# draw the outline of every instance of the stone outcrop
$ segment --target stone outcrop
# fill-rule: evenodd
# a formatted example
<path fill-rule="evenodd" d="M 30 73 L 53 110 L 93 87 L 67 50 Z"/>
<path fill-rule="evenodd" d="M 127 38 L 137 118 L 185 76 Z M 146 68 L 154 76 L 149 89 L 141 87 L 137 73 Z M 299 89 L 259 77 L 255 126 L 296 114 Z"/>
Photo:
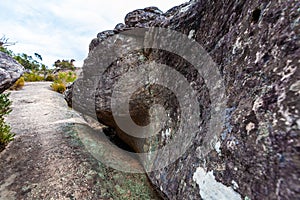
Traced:
<path fill-rule="evenodd" d="M 66 87 L 66 91 L 63 93 L 64 97 L 64 98 L 66 101 L 69 107 L 72 107 L 72 100 L 73 84 L 75 83 L 69 83 Z"/>
<path fill-rule="evenodd" d="M 5 53 L 1 52 L 0 53 L 0 93 L 1 93 L 12 86 L 20 77 L 23 73 L 25 68 L 16 61 Z"/>
<path fill-rule="evenodd" d="M 146 125 L 151 121 L 150 106 L 157 104 L 162 105 L 170 119 L 157 136 L 144 139 L 131 136 L 120 129 L 112 114 L 111 101 L 114 89 L 121 93 L 115 86 L 125 73 L 132 69 L 148 70 L 140 67 L 155 62 L 172 66 L 186 78 L 196 92 L 200 110 L 201 125 L 187 151 L 173 163 L 163 168 L 148 173 L 149 178 L 166 199 L 295 199 L 300 196 L 299 139 L 300 120 L 299 115 L 300 103 L 299 99 L 300 91 L 299 73 L 300 45 L 300 4 L 297 0 L 280 1 L 282 2 L 257 0 L 249 1 L 242 0 L 234 1 L 201 0 L 189 2 L 173 8 L 165 13 L 154 7 L 136 10 L 125 16 L 125 24 L 118 24 L 113 30 L 100 33 L 91 41 L 89 57 L 85 61 L 82 78 L 76 82 L 80 87 L 72 89 L 77 95 L 72 98 L 83 103 L 74 108 L 97 117 L 100 122 L 115 129 L 119 137 L 136 152 L 147 152 L 154 148 L 160 148 L 170 142 L 173 136 L 171 130 L 178 130 L 178 119 L 181 114 L 177 98 L 171 91 L 157 85 L 150 84 L 140 88 L 132 94 L 129 108 L 132 120 L 139 125 Z M 214 149 L 203 155 L 200 149 L 206 146 L 205 139 L 213 109 L 209 88 L 205 79 L 198 74 L 191 64 L 179 56 L 168 52 L 155 49 L 133 49 L 132 53 L 123 54 L 135 41 L 126 40 L 121 36 L 109 43 L 109 39 L 124 31 L 133 30 L 132 34 L 141 36 L 140 40 L 144 40 L 144 33 L 139 33 L 135 28 L 164 27 L 183 33 L 203 46 L 216 64 L 214 70 L 219 72 L 224 83 L 225 93 L 224 101 L 226 108 L 223 117 L 222 128 L 213 144 Z M 99 64 L 99 60 L 112 56 L 111 49 L 118 55 L 122 55 L 109 64 L 108 60 Z M 127 88 L 135 84 L 134 77 L 129 75 Z M 193 134 L 186 130 L 185 135 Z M 160 162 L 162 158 L 157 157 L 156 161 Z M 128 95 L 125 89 L 124 98 Z M 179 45 L 174 41 L 173 46 Z"/>

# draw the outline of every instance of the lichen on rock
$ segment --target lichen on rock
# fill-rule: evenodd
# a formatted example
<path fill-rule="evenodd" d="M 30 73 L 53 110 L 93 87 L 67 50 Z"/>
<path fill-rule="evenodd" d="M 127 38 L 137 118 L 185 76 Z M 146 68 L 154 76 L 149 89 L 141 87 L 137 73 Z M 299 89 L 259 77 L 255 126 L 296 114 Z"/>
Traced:
<path fill-rule="evenodd" d="M 176 130 L 179 122 L 180 112 L 176 98 L 168 90 L 150 85 L 141 88 L 132 95 L 131 107 L 133 121 L 142 126 L 149 123 L 149 108 L 156 103 L 163 105 L 170 119 L 165 129 L 161 130 L 158 140 L 139 139 L 126 135 L 115 123 L 110 106 L 111 96 L 115 84 L 128 70 L 137 68 L 141 65 L 147 65 L 153 61 L 171 66 L 186 77 L 197 92 L 200 111 L 199 115 L 203 123 L 196 134 L 191 145 L 184 155 L 168 166 L 148 173 L 148 177 L 167 199 L 197 199 L 209 196 L 213 199 L 218 197 L 214 192 L 214 188 L 207 188 L 198 181 L 207 178 L 222 188 L 226 188 L 231 199 L 239 197 L 247 199 L 296 199 L 300 193 L 299 184 L 299 128 L 299 70 L 300 48 L 299 39 L 300 21 L 299 2 L 295 0 L 281 1 L 251 1 L 239 0 L 234 2 L 211 0 L 207 1 L 192 1 L 173 8 L 164 13 L 156 8 L 139 9 L 128 14 L 125 19 L 125 24 L 118 24 L 113 31 L 102 32 L 91 42 L 89 56 L 84 65 L 83 77 L 96 73 L 104 74 L 98 79 L 91 78 L 87 85 L 95 85 L 95 91 L 81 91 L 85 93 L 92 93 L 94 98 L 79 106 L 81 110 L 90 110 L 95 113 L 100 122 L 115 129 L 121 139 L 129 145 L 137 152 L 160 148 L 173 139 L 172 130 Z M 121 37 L 111 42 L 106 48 L 113 48 L 121 56 L 107 66 L 98 66 L 98 72 L 90 71 L 97 61 L 96 49 L 101 47 L 106 56 L 105 45 L 110 38 L 119 37 L 118 34 L 138 27 L 161 27 L 175 30 L 198 42 L 208 53 L 217 65 L 214 69 L 220 73 L 226 92 L 223 130 L 217 133 L 218 137 L 210 152 L 206 155 L 201 154 L 201 148 L 206 145 L 203 141 L 212 111 L 211 99 L 207 98 L 210 93 L 205 78 L 196 73 L 192 65 L 182 58 L 169 52 L 152 49 L 135 50 L 123 56 L 122 51 L 127 48 L 132 41 L 127 41 Z M 144 33 L 139 33 L 143 41 Z M 197 179 L 193 178 L 201 175 L 205 176 Z M 169 45 L 178 45 L 177 41 Z"/>

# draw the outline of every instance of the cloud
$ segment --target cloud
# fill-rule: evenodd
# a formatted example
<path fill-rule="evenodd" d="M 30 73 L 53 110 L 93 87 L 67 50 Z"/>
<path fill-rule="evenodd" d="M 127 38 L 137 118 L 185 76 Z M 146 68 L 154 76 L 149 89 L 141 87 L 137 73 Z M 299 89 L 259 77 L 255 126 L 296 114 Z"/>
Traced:
<path fill-rule="evenodd" d="M 58 59 L 75 59 L 77 66 L 81 66 L 83 61 L 87 56 L 89 43 L 99 32 L 110 29 L 113 29 L 116 24 L 124 21 L 125 15 L 132 10 L 152 6 L 158 6 L 161 10 L 166 11 L 172 7 L 180 4 L 186 2 L 186 0 L 126 0 L 128 1 L 114 0 L 105 1 L 93 0 L 78 1 L 70 0 L 50 0 L 46 1 L 30 0 L 1 0 L 0 5 L 1 9 L 0 18 L 5 20 L 0 20 L 0 34 L 4 34 L 12 41 L 18 41 L 16 45 L 10 47 L 15 53 L 25 53 L 32 55 L 36 52 L 42 55 L 45 64 L 51 66 Z"/>

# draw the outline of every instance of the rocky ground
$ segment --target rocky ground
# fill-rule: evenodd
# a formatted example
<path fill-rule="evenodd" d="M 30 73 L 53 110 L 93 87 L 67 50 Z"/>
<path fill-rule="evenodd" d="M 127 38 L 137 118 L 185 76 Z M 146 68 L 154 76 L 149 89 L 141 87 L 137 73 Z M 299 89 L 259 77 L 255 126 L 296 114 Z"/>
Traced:
<path fill-rule="evenodd" d="M 27 83 L 23 89 L 18 91 L 12 91 L 10 97 L 13 102 L 13 111 L 9 116 L 7 120 L 12 126 L 12 130 L 16 135 L 15 139 L 5 150 L 0 153 L 0 199 L 6 200 L 13 199 L 159 199 L 158 195 L 151 188 L 145 175 L 143 174 L 133 174 L 120 172 L 106 166 L 93 157 L 86 149 L 80 139 L 93 130 L 102 131 L 101 127 L 97 126 L 90 127 L 80 115 L 68 107 L 60 94 L 51 91 L 49 82 L 38 82 L 34 83 Z M 138 162 L 117 151 L 109 150 L 111 157 L 118 159 L 122 158 L 130 161 L 131 165 L 138 166 Z M 107 139 L 99 137 L 95 144 L 99 145 L 104 149 Z"/>

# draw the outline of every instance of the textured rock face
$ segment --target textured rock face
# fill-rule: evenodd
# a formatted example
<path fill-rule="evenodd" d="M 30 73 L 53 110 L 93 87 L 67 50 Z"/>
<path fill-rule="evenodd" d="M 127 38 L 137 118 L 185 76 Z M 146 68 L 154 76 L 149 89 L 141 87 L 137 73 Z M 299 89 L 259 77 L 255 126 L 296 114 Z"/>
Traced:
<path fill-rule="evenodd" d="M 127 26 L 128 27 L 143 27 L 157 18 L 158 18 L 164 13 L 155 7 L 148 7 L 148 8 L 136 10 L 132 12 L 127 14 L 125 18 L 125 23 Z"/>
<path fill-rule="evenodd" d="M 101 33 L 91 43 L 89 57 L 84 65 L 83 77 L 95 73 L 88 71 L 97 60 L 94 48 L 103 48 L 103 41 L 120 32 L 137 27 L 159 26 L 172 29 L 185 34 L 202 45 L 217 64 L 217 69 L 222 76 L 227 98 L 223 98 L 226 104 L 225 122 L 223 128 L 214 144 L 214 149 L 204 156 L 200 152 L 211 114 L 211 101 L 207 98 L 209 93 L 205 82 L 184 59 L 171 53 L 157 50 L 140 50 L 123 56 L 108 66 L 99 66 L 99 71 L 104 74 L 100 80 L 91 78 L 87 84 L 96 84 L 97 91 L 81 91 L 93 93 L 96 100 L 96 115 L 100 122 L 115 129 L 121 139 L 131 146 L 136 152 L 144 152 L 167 144 L 172 139 L 162 135 L 171 128 L 175 130 L 178 125 L 176 120 L 180 114 L 175 96 L 169 91 L 158 86 L 150 85 L 141 88 L 132 95 L 132 100 L 130 105 L 131 117 L 138 125 L 146 125 L 149 121 L 149 108 L 154 104 L 163 105 L 170 119 L 167 123 L 165 128 L 156 139 L 139 139 L 126 135 L 118 126 L 112 117 L 111 104 L 110 100 L 116 83 L 129 69 L 139 68 L 141 64 L 151 65 L 153 61 L 173 66 L 176 70 L 183 74 L 196 91 L 201 111 L 199 115 L 202 120 L 201 128 L 196 134 L 192 144 L 182 157 L 172 164 L 164 168 L 148 173 L 150 180 L 162 193 L 168 199 L 220 199 L 221 195 L 226 199 L 295 199 L 300 196 L 299 141 L 300 120 L 299 116 L 300 102 L 299 62 L 300 56 L 300 3 L 294 0 L 275 2 L 257 0 L 249 1 L 242 0 L 234 1 L 225 1 L 210 0 L 206 1 L 194 1 L 175 7 L 164 14 L 156 8 L 149 8 L 134 11 L 126 16 L 124 24 L 118 24 L 114 30 Z M 121 38 L 106 48 L 114 48 L 122 53 L 129 41 L 125 41 Z M 93 109 L 87 105 L 79 105 L 84 109 Z M 135 83 L 128 80 L 128 86 Z M 103 54 L 108 53 L 103 49 Z"/>
<path fill-rule="evenodd" d="M 71 83 L 66 86 L 66 90 L 63 94 L 64 98 L 67 103 L 69 107 L 72 107 L 72 100 L 73 84 L 75 83 Z"/>
<path fill-rule="evenodd" d="M 0 93 L 1 93 L 12 86 L 20 77 L 23 73 L 24 69 L 24 67 L 22 66 L 16 61 L 12 58 L 6 54 L 2 52 L 0 52 Z"/>

